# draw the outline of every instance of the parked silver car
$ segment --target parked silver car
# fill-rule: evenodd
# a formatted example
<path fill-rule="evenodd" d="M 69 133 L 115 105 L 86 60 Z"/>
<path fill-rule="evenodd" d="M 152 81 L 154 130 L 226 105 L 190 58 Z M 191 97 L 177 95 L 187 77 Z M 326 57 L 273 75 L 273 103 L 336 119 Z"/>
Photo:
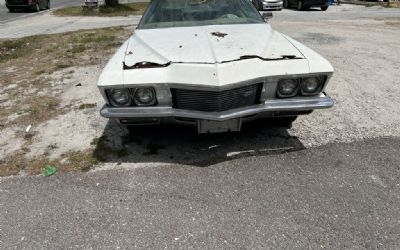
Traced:
<path fill-rule="evenodd" d="M 260 11 L 265 10 L 282 10 L 283 6 L 283 0 L 252 0 L 253 5 L 257 8 L 256 9 Z"/>

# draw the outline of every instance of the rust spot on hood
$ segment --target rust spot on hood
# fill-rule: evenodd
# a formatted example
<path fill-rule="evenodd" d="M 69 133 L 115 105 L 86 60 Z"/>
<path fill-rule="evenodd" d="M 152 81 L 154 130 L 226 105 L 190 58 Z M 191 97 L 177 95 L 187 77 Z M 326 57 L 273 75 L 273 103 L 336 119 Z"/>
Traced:
<path fill-rule="evenodd" d="M 148 68 L 160 68 L 169 66 L 171 62 L 169 62 L 165 64 L 160 64 L 151 62 L 147 62 L 143 61 L 145 62 L 139 62 L 131 66 L 126 65 L 124 61 L 123 68 L 125 70 L 133 69 Z"/>
<path fill-rule="evenodd" d="M 223 38 L 229 34 L 218 32 L 212 32 L 211 35 L 218 37 Z"/>

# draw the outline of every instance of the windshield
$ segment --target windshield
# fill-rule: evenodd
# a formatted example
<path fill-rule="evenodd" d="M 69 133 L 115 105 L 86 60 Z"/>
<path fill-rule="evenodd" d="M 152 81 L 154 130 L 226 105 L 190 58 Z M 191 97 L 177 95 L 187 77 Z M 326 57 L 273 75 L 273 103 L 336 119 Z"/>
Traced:
<path fill-rule="evenodd" d="M 153 0 L 147 11 L 142 18 L 138 27 L 140 29 L 193 26 L 210 25 L 237 24 L 262 23 L 263 20 L 258 12 L 252 5 L 249 0 Z"/>

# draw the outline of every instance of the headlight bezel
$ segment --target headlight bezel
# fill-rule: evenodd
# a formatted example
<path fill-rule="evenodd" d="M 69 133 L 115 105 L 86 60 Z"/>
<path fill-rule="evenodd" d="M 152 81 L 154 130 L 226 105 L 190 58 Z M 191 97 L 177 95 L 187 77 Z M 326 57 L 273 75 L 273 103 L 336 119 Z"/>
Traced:
<path fill-rule="evenodd" d="M 284 98 L 303 97 L 312 97 L 317 96 L 321 93 L 322 93 L 327 81 L 328 77 L 329 76 L 323 75 L 306 75 L 308 76 L 288 77 L 281 78 L 277 81 L 276 90 L 276 94 L 275 94 L 277 98 Z M 294 91 L 294 93 L 290 95 L 285 95 L 280 92 L 280 85 L 283 81 L 287 81 L 285 80 L 293 80 L 297 81 L 297 91 Z M 319 83 L 318 87 L 314 92 L 310 92 L 304 91 L 303 87 L 303 83 L 310 78 L 314 78 L 318 79 Z"/>
<path fill-rule="evenodd" d="M 132 98 L 134 102 L 137 106 L 151 106 L 155 105 L 157 101 L 155 89 L 151 87 L 139 87 L 134 89 L 133 88 L 132 97 Z M 153 97 L 151 101 L 152 102 L 147 103 L 143 103 L 138 100 L 137 101 L 136 94 L 141 90 L 150 90 L 151 94 L 152 92 Z"/>
<path fill-rule="evenodd" d="M 278 81 L 276 93 L 279 98 L 288 98 L 293 97 L 297 95 L 298 95 L 299 89 L 299 84 L 300 82 L 298 78 L 283 78 L 285 79 L 281 79 Z M 291 94 L 284 94 L 280 92 L 281 88 L 280 88 L 284 81 L 293 81 L 296 85 L 295 89 L 294 90 Z"/>
<path fill-rule="evenodd" d="M 113 88 L 111 89 L 107 89 L 106 92 L 111 105 L 117 107 L 124 107 L 131 106 L 132 104 L 131 92 L 130 89 L 124 88 Z M 122 104 L 117 102 L 113 97 L 113 92 L 118 91 L 123 91 L 121 90 L 126 91 L 126 92 L 128 96 L 128 100 L 126 103 Z"/>
<path fill-rule="evenodd" d="M 105 89 L 105 93 L 110 105 L 113 107 L 125 107 L 146 106 L 153 106 L 157 104 L 157 94 L 155 88 L 151 86 L 139 86 L 141 87 L 128 88 L 118 87 Z M 138 89 L 149 89 L 153 94 L 153 99 L 151 102 L 147 103 L 142 103 L 136 101 L 138 100 L 135 100 L 135 94 Z M 124 90 L 128 92 L 129 94 L 129 99 L 128 103 L 120 104 L 114 100 L 112 93 L 117 90 Z"/>
<path fill-rule="evenodd" d="M 320 76 L 310 76 L 312 77 L 308 77 L 302 78 L 300 85 L 300 94 L 303 96 L 314 96 L 318 95 L 321 91 L 324 83 L 324 79 Z M 318 80 L 318 84 L 317 88 L 313 91 L 312 92 L 308 92 L 304 90 L 304 85 L 307 80 L 311 80 L 309 79 L 316 79 Z"/>

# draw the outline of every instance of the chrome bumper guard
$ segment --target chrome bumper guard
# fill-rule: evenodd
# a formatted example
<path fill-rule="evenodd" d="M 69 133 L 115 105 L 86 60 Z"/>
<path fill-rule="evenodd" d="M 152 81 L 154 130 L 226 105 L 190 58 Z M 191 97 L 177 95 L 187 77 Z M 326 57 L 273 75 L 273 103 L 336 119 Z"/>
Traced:
<path fill-rule="evenodd" d="M 188 110 L 176 109 L 169 107 L 156 106 L 154 107 L 110 107 L 105 105 L 100 112 L 101 115 L 106 118 L 156 118 L 175 117 L 199 119 L 205 120 L 222 121 L 253 115 L 259 113 L 266 112 L 289 111 L 300 111 L 329 108 L 333 106 L 335 102 L 324 93 L 317 97 L 282 99 L 268 100 L 261 104 L 233 109 L 221 112 L 208 112 Z"/>

